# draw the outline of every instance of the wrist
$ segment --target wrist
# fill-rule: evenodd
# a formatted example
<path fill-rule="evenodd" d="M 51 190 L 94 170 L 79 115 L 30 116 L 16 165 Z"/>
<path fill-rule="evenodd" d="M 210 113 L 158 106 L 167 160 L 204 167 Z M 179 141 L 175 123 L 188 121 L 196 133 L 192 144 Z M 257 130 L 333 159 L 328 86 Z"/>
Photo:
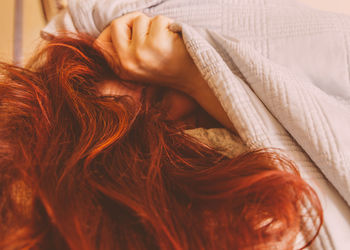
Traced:
<path fill-rule="evenodd" d="M 201 92 L 207 90 L 209 87 L 206 81 L 203 77 L 198 69 L 196 67 L 196 70 L 192 71 L 192 72 L 187 78 L 184 85 L 185 86 L 183 91 L 188 95 L 195 99 L 197 99 L 201 94 Z"/>

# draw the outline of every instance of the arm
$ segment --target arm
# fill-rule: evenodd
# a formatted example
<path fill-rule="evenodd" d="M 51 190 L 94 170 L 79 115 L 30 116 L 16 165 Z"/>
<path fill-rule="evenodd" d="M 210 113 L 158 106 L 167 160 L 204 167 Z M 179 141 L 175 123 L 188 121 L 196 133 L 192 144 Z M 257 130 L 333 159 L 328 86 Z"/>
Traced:
<path fill-rule="evenodd" d="M 202 76 L 197 68 L 193 73 L 192 82 L 187 85 L 193 86 L 192 90 L 187 91 L 187 94 L 196 100 L 202 108 L 218 121 L 225 127 L 233 132 L 236 132 L 235 128 L 230 120 L 227 115 L 219 101 Z"/>
<path fill-rule="evenodd" d="M 116 19 L 103 31 L 96 41 L 104 50 L 111 65 L 122 79 L 132 81 L 146 82 L 157 85 L 173 88 L 182 91 L 195 99 L 200 105 L 205 110 L 225 127 L 234 131 L 233 125 L 230 121 L 217 98 L 211 90 L 194 63 L 187 50 L 180 35 L 169 30 L 168 27 L 174 21 L 164 16 L 158 16 L 151 18 L 139 12 L 133 12 Z"/>

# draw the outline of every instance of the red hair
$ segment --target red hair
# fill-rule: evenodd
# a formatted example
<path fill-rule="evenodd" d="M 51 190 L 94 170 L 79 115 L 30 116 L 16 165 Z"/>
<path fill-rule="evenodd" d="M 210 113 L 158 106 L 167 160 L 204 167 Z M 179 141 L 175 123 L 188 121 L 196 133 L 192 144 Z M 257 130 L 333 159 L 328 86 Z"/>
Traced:
<path fill-rule="evenodd" d="M 322 211 L 320 203 L 313 189 L 300 177 L 293 162 L 270 150 L 257 150 L 229 159 L 182 132 L 187 125 L 180 122 L 166 121 L 157 105 L 137 111 L 129 98 L 103 98 L 96 92 L 96 85 L 108 76 L 116 77 L 99 49 L 93 46 L 93 40 L 86 37 L 61 36 L 51 41 L 37 54 L 25 69 L 2 63 L 0 86 L 0 224 L 0 249 L 207 249 L 237 249 L 278 247 L 283 250 L 297 247 L 295 241 L 299 233 L 306 235 L 306 246 L 312 242 L 318 233 L 322 223 Z"/>

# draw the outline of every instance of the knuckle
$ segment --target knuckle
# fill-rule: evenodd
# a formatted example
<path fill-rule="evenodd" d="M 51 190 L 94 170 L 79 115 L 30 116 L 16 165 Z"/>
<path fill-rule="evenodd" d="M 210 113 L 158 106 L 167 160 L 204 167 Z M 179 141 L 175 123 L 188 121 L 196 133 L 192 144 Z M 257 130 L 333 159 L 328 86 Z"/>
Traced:
<path fill-rule="evenodd" d="M 157 22 L 161 22 L 165 20 L 165 16 L 161 15 L 156 15 L 153 19 L 153 21 Z"/>
<path fill-rule="evenodd" d="M 141 20 L 147 17 L 148 16 L 143 13 L 139 11 L 135 11 L 137 12 L 133 12 L 126 15 L 129 15 L 133 18 L 131 19 L 137 20 Z"/>
<path fill-rule="evenodd" d="M 149 17 L 144 14 L 140 15 L 135 18 L 135 21 L 143 21 L 149 19 Z"/>
<path fill-rule="evenodd" d="M 153 19 L 155 20 L 153 21 L 165 23 L 173 21 L 172 20 L 172 19 L 163 15 L 156 15 Z"/>
<path fill-rule="evenodd" d="M 119 19 L 115 19 L 111 21 L 110 25 L 111 27 L 115 27 L 119 25 Z"/>
<path fill-rule="evenodd" d="M 143 15 L 139 15 L 135 17 L 136 22 L 138 20 L 143 20 L 144 18 L 144 16 Z"/>

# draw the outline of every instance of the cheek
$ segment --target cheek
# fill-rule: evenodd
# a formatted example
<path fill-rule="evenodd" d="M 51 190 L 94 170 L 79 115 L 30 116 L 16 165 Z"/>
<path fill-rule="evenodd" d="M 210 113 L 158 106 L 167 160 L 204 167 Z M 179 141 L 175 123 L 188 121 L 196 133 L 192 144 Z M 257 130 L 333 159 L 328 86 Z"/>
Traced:
<path fill-rule="evenodd" d="M 192 113 L 197 107 L 198 109 L 198 104 L 191 98 L 185 94 L 181 92 L 173 90 L 170 90 L 164 94 L 163 100 L 165 101 L 167 106 L 169 107 L 168 112 L 167 119 L 172 120 L 177 120 L 182 118 Z"/>

